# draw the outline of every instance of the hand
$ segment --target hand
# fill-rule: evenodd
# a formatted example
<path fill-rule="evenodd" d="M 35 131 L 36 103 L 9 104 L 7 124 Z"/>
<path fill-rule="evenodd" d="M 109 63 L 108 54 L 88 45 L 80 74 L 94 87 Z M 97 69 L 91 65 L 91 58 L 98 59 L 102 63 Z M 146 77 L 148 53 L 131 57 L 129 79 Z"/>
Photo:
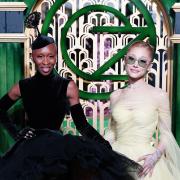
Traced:
<path fill-rule="evenodd" d="M 139 162 L 143 160 L 144 162 L 143 167 L 142 165 L 143 169 L 142 170 L 139 174 L 140 177 L 144 177 L 149 173 L 150 178 L 152 175 L 155 164 L 155 163 L 152 156 L 154 155 L 150 154 L 148 155 L 146 155 L 139 158 L 138 161 Z"/>
<path fill-rule="evenodd" d="M 27 128 L 22 129 L 18 134 L 17 137 L 17 139 L 22 139 L 20 138 L 29 139 L 33 137 L 36 136 L 35 133 L 35 129 L 27 127 Z"/>
<path fill-rule="evenodd" d="M 139 174 L 140 178 L 142 176 L 144 177 L 148 175 L 149 173 L 149 177 L 151 177 L 154 169 L 155 165 L 160 158 L 162 154 L 160 150 L 159 149 L 155 149 L 157 150 L 152 154 L 150 154 L 140 157 L 138 160 L 138 162 L 142 161 L 143 159 L 144 163 L 142 167 L 143 167 L 143 168 L 141 172 Z"/>

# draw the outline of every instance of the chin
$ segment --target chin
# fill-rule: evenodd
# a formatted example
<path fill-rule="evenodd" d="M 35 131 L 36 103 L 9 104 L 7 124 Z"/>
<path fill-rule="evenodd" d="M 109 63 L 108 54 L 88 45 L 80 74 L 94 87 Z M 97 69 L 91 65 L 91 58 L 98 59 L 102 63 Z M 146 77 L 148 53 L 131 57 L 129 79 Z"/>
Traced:
<path fill-rule="evenodd" d="M 145 73 L 129 73 L 129 75 L 128 76 L 132 79 L 140 79 L 144 77 L 145 75 Z"/>
<path fill-rule="evenodd" d="M 40 73 L 44 76 L 48 76 L 51 72 L 52 71 L 46 73 L 42 72 Z"/>
<path fill-rule="evenodd" d="M 49 71 L 45 72 L 40 69 L 37 69 L 40 74 L 44 76 L 48 76 L 52 71 L 54 69 L 49 69 Z"/>
<path fill-rule="evenodd" d="M 129 77 L 133 79 L 137 79 L 141 77 L 142 77 L 142 75 L 134 74 L 129 74 Z"/>
<path fill-rule="evenodd" d="M 136 81 L 140 79 L 144 78 L 144 75 L 140 76 L 130 76 L 129 74 L 129 79 L 134 80 L 132 81 Z"/>

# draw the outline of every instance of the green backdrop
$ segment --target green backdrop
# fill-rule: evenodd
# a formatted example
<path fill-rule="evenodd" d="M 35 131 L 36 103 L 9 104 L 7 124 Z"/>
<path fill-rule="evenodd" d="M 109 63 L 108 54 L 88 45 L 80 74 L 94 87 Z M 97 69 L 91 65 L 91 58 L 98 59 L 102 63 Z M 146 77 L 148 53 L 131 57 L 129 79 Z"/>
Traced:
<path fill-rule="evenodd" d="M 18 80 L 24 77 L 24 66 L 23 62 L 24 58 L 23 54 L 24 50 L 23 44 L 17 43 L 0 43 L 0 97 L 2 97 L 10 88 L 14 83 L 18 82 Z M 173 121 L 173 131 L 177 141 L 180 145 L 180 95 L 177 93 L 180 92 L 180 45 L 176 44 L 174 46 L 174 61 L 173 78 L 174 76 L 173 83 L 173 107 L 172 111 L 173 117 L 172 115 Z M 5 129 L 0 124 L 0 154 L 4 153 L 13 143 L 14 142 Z M 19 110 L 22 108 L 21 102 L 20 101 L 8 111 L 10 117 L 19 125 L 21 122 L 17 120 L 22 119 L 23 113 L 24 112 Z M 176 2 L 180 2 L 180 0 L 161 0 L 168 14 L 169 14 L 172 25 L 173 26 L 174 17 L 171 10 L 172 5 Z M 25 2 L 27 6 L 27 8 L 25 12 L 24 17 L 30 12 L 36 0 L 0 0 L 0 2 Z"/>

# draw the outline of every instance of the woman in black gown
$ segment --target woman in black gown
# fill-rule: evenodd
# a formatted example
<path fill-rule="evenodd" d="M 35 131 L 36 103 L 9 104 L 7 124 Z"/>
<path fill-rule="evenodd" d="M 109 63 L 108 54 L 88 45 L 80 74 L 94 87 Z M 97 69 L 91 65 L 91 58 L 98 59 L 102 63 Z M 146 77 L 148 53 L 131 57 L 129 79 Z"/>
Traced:
<path fill-rule="evenodd" d="M 91 126 L 87 122 L 81 106 L 79 102 L 78 89 L 74 81 L 63 78 L 54 72 L 54 66 L 56 63 L 57 49 L 53 38 L 39 34 L 35 41 L 32 44 L 32 54 L 33 60 L 36 66 L 37 73 L 32 77 L 20 81 L 12 87 L 10 91 L 0 99 L 0 120 L 4 122 L 7 120 L 6 112 L 17 100 L 21 98 L 23 102 L 24 108 L 28 116 L 28 120 L 27 124 L 30 129 L 27 128 L 19 133 L 19 138 L 15 145 L 0 159 L 0 180 L 41 180 L 50 179 L 54 180 L 59 179 L 74 179 L 78 180 L 82 179 L 107 180 L 116 179 L 129 180 L 133 180 L 141 168 L 138 164 L 124 156 L 112 151 L 111 147 L 107 141 Z M 82 137 L 69 135 L 64 136 L 59 132 L 59 128 L 64 118 L 68 105 L 70 106 L 70 111 L 74 122 Z M 32 138 L 26 138 L 32 134 Z"/>

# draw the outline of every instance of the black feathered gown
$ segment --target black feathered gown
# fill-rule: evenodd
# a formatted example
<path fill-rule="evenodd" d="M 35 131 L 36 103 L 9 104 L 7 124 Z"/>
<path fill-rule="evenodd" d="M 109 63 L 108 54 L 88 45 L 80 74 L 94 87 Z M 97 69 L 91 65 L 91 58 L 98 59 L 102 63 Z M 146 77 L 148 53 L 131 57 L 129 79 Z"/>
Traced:
<path fill-rule="evenodd" d="M 29 126 L 35 129 L 35 136 L 30 139 L 19 139 L 12 149 L 3 156 L 0 161 L 0 179 L 3 180 L 87 180 L 133 180 L 137 173 L 141 168 L 138 164 L 124 156 L 119 154 L 96 142 L 95 141 L 78 136 L 66 135 L 63 136 L 58 130 L 62 122 L 67 109 L 66 91 L 69 80 L 63 78 L 53 73 L 46 77 L 44 77 L 37 73 L 34 77 L 19 81 L 19 84 L 22 98 L 25 110 L 28 116 L 28 126 Z"/>

